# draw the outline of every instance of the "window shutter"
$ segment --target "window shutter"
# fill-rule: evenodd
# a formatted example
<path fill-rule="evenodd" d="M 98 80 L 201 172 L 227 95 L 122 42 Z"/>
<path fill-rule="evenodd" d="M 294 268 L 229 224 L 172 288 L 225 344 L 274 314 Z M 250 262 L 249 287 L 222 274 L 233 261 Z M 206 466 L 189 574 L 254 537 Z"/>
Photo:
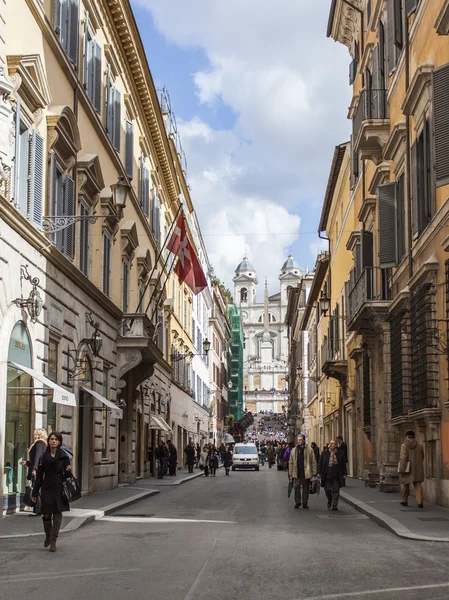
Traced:
<path fill-rule="evenodd" d="M 126 120 L 125 125 L 125 171 L 131 181 L 133 177 L 133 151 L 134 147 L 133 124 L 130 120 Z"/>
<path fill-rule="evenodd" d="M 30 139 L 30 157 L 29 170 L 30 192 L 30 219 L 32 224 L 39 228 L 42 226 L 43 204 L 44 165 L 44 142 L 43 138 L 37 131 L 33 130 Z"/>
<path fill-rule="evenodd" d="M 55 32 L 58 37 L 61 38 L 61 20 L 62 4 L 61 0 L 53 0 L 54 4 L 53 7 L 54 29 Z"/>
<path fill-rule="evenodd" d="M 141 172 L 141 179 L 142 195 L 141 197 L 142 209 L 146 217 L 150 217 L 149 210 L 149 171 L 143 164 Z"/>
<path fill-rule="evenodd" d="M 435 162 L 436 184 L 438 186 L 446 185 L 449 181 L 449 104 L 448 100 L 449 88 L 449 64 L 447 64 L 433 71 L 433 101 L 434 123 L 434 140 Z"/>
<path fill-rule="evenodd" d="M 79 26 L 79 0 L 68 0 L 69 4 L 68 9 L 68 39 L 67 52 L 69 57 L 74 64 L 77 65 L 78 61 Z"/>
<path fill-rule="evenodd" d="M 74 180 L 67 175 L 65 185 L 65 215 L 70 216 L 75 214 L 75 189 Z M 75 226 L 74 224 L 68 227 L 65 231 L 66 231 L 64 247 L 64 254 L 72 260 L 74 256 Z"/>
<path fill-rule="evenodd" d="M 396 57 L 395 34 L 395 6 L 394 4 L 395 0 L 387 0 L 387 69 L 389 74 L 393 71 L 396 65 Z"/>
<path fill-rule="evenodd" d="M 380 268 L 388 268 L 397 266 L 397 245 L 396 232 L 397 228 L 396 219 L 396 182 L 385 184 L 378 186 L 378 219 L 379 251 L 379 264 Z"/>
<path fill-rule="evenodd" d="M 397 182 L 396 193 L 396 206 L 397 228 L 397 260 L 399 265 L 405 254 L 405 184 L 404 186 L 405 177 L 403 173 Z"/>
<path fill-rule="evenodd" d="M 357 243 L 355 247 L 355 280 L 357 281 L 360 276 L 362 271 L 361 250 L 361 244 Z"/>
<path fill-rule="evenodd" d="M 84 33 L 83 56 L 84 85 L 84 88 L 87 92 L 90 98 L 92 96 L 89 92 L 90 88 L 90 84 L 92 63 L 89 64 L 90 60 L 89 51 L 89 33 L 88 35 L 89 23 L 88 13 L 86 10 L 84 21 Z"/>
<path fill-rule="evenodd" d="M 116 150 L 120 153 L 120 146 L 121 124 L 121 95 L 120 91 L 116 88 L 114 88 L 114 92 L 113 125 L 113 144 Z"/>
<path fill-rule="evenodd" d="M 113 111 L 113 90 L 111 82 L 110 65 L 107 66 L 106 79 L 105 104 L 105 110 L 106 132 L 110 140 L 112 141 L 112 133 Z"/>
<path fill-rule="evenodd" d="M 380 59 L 379 44 L 376 44 L 372 51 L 372 74 L 373 88 L 371 92 L 370 106 L 372 118 L 380 118 L 380 113 L 381 99 L 383 95 L 380 91 L 382 87 L 380 65 Z"/>
<path fill-rule="evenodd" d="M 101 58 L 101 49 L 100 45 L 96 42 L 94 42 L 93 51 L 93 103 L 95 110 L 99 113 L 101 113 L 101 103 L 102 81 Z"/>
<path fill-rule="evenodd" d="M 393 0 L 394 18 L 394 43 L 397 48 L 402 49 L 403 43 L 402 20 L 402 0 Z"/>
<path fill-rule="evenodd" d="M 14 162 L 14 194 L 13 196 L 15 204 L 18 206 L 20 211 L 24 214 L 26 214 L 26 206 L 25 208 L 25 212 L 23 212 L 23 208 L 19 204 L 20 171 L 20 151 L 21 121 L 21 102 L 19 97 L 16 104 L 15 127 L 15 139 Z"/>
<path fill-rule="evenodd" d="M 418 179 L 417 156 L 417 146 L 415 141 L 411 148 L 411 189 L 412 197 L 411 201 L 412 211 L 412 237 L 415 241 L 419 234 L 418 215 Z"/>
<path fill-rule="evenodd" d="M 358 64 L 357 66 L 357 62 L 355 59 L 350 63 L 349 72 L 349 84 L 352 86 L 356 78 Z"/>
<path fill-rule="evenodd" d="M 374 265 L 373 240 L 373 236 L 372 232 L 361 230 L 361 241 L 360 245 L 361 247 L 361 265 L 362 269 L 369 267 L 373 267 Z"/>
<path fill-rule="evenodd" d="M 110 284 L 109 286 L 110 278 L 110 263 L 111 243 L 109 237 L 105 235 L 103 237 L 103 293 L 108 296 L 110 292 Z"/>
<path fill-rule="evenodd" d="M 80 240 L 79 251 L 80 249 L 79 266 L 80 270 L 84 275 L 88 276 L 88 257 L 89 235 L 89 221 L 86 219 L 80 222 Z M 84 217 L 89 215 L 88 211 L 84 204 L 80 204 L 80 215 Z"/>
<path fill-rule="evenodd" d="M 412 13 L 416 11 L 419 0 L 405 0 L 405 9 L 407 17 L 410 17 Z"/>

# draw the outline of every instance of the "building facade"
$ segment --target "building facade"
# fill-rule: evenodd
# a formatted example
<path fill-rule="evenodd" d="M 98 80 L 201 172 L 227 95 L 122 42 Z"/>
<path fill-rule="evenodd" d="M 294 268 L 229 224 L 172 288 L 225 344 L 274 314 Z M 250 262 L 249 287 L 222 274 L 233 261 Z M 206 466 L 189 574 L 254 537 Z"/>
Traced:
<path fill-rule="evenodd" d="M 267 283 L 265 282 L 263 303 L 257 301 L 258 278 L 254 268 L 246 257 L 236 268 L 234 280 L 234 297 L 240 305 L 245 335 L 243 357 L 245 407 L 252 412 L 263 410 L 271 410 L 281 412 L 287 401 L 287 385 L 286 381 L 288 352 L 288 337 L 284 322 L 287 306 L 289 289 L 297 286 L 303 273 L 290 255 L 283 265 L 279 277 L 280 291 L 269 297 Z"/>
<path fill-rule="evenodd" d="M 401 438 L 406 430 L 414 429 L 425 450 L 425 495 L 429 501 L 449 506 L 449 472 L 444 458 L 449 450 L 446 432 L 449 415 L 446 401 L 448 373 L 447 321 L 449 289 L 446 226 L 449 216 L 447 201 L 449 179 L 446 129 L 449 88 L 449 3 L 444 0 L 403 2 L 399 0 L 353 1 L 332 0 L 327 35 L 347 46 L 351 56 L 350 83 L 353 87 L 353 98 L 348 115 L 352 122 L 350 148 L 349 191 L 346 200 L 355 220 L 346 245 L 353 261 L 346 280 L 344 325 L 345 357 L 342 347 L 322 365 L 324 372 L 347 372 L 346 394 L 341 384 L 339 428 L 346 427 L 346 437 L 352 428 L 353 474 L 384 491 L 398 488 L 397 468 Z M 337 290 L 326 292 L 330 307 L 329 320 L 334 314 L 342 288 L 340 279 L 348 267 L 347 257 L 331 257 L 331 273 L 338 272 Z M 325 230 L 330 233 L 331 219 L 327 217 Z M 338 198 L 334 195 L 332 203 L 338 212 Z M 353 413 L 345 425 L 346 411 Z M 329 351 L 329 335 L 323 351 Z"/>
<path fill-rule="evenodd" d="M 128 0 L 73 0 L 69 3 L 19 0 L 2 4 L 0 9 L 3 25 L 0 43 L 0 283 L 0 449 L 1 499 L 3 510 L 15 510 L 20 506 L 25 484 L 25 469 L 21 468 L 35 428 L 58 429 L 74 452 L 74 469 L 85 492 L 108 489 L 154 473 L 154 448 L 161 437 L 187 441 L 189 428 L 177 412 L 172 338 L 176 330 L 186 350 L 192 351 L 192 301 L 190 291 L 175 285 L 175 295 L 187 300 L 187 315 L 170 300 L 169 262 L 163 245 L 183 201 L 188 216 L 193 210 L 178 152 L 159 101 Z M 192 391 L 187 384 L 189 403 L 193 403 Z"/>

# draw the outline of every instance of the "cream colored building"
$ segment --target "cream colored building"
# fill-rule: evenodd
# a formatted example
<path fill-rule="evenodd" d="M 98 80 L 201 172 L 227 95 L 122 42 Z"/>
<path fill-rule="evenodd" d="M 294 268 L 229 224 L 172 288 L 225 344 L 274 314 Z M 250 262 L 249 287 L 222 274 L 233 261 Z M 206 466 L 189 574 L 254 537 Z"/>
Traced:
<path fill-rule="evenodd" d="M 74 452 L 75 469 L 84 491 L 95 492 L 151 475 L 150 450 L 162 435 L 187 437 L 181 416 L 175 416 L 171 364 L 172 330 L 180 331 L 186 348 L 192 349 L 188 322 L 175 304 L 168 303 L 166 255 L 160 250 L 187 188 L 175 146 L 162 112 L 129 2 L 98 0 L 17 0 L 1 3 L 0 16 L 4 24 L 0 38 L 0 284 L 0 468 L 3 510 L 16 510 L 24 490 L 25 470 L 18 464 L 24 459 L 35 427 L 58 428 Z M 43 308 L 36 316 L 27 300 L 33 288 L 42 300 Z M 191 295 L 183 287 L 181 293 L 191 307 Z M 189 199 L 184 206 L 189 214 L 194 208 Z"/>

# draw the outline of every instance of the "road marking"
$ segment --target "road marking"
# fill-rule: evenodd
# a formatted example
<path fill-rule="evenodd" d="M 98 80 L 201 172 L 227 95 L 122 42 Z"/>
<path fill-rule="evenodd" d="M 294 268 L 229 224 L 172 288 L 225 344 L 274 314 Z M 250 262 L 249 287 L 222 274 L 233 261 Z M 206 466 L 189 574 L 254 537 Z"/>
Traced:
<path fill-rule="evenodd" d="M 203 566 L 199 572 L 187 594 L 183 600 L 191 600 L 195 597 L 195 593 L 198 587 L 201 577 L 206 570 L 213 554 L 219 538 L 214 538 L 213 545 L 211 550 L 208 554 Z"/>
<path fill-rule="evenodd" d="M 141 570 L 136 568 L 128 569 L 95 568 L 97 569 L 87 569 L 69 572 L 62 574 L 59 572 L 54 572 L 33 574 L 29 574 L 22 576 L 0 576 L 0 582 L 5 583 L 24 582 L 28 581 L 60 579 L 78 577 L 81 575 L 85 577 L 89 576 L 131 572 L 133 572 Z"/>
<path fill-rule="evenodd" d="M 171 518 L 143 517 L 128 517 L 112 516 L 108 516 L 101 519 L 101 521 L 133 523 L 201 523 L 228 524 L 236 524 L 236 522 L 231 521 L 211 520 L 193 519 Z"/>
<path fill-rule="evenodd" d="M 377 590 L 366 590 L 358 592 L 351 592 L 335 593 L 328 595 L 316 596 L 300 599 L 303 600 L 334 600 L 338 598 L 363 597 L 370 595 L 372 596 L 389 593 L 396 593 L 406 591 L 414 591 L 432 589 L 445 588 L 449 588 L 449 582 L 444 583 L 423 585 L 417 586 L 403 587 L 379 589 Z"/>

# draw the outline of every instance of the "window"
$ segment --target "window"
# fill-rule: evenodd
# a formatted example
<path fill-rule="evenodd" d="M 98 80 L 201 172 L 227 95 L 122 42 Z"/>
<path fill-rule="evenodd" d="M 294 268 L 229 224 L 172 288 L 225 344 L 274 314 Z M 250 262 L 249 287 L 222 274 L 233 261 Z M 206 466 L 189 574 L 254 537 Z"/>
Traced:
<path fill-rule="evenodd" d="M 370 362 L 370 358 L 367 350 L 365 349 L 363 352 L 363 417 L 364 427 L 367 427 L 371 425 L 371 391 Z"/>
<path fill-rule="evenodd" d="M 103 233 L 103 292 L 106 296 L 110 296 L 110 279 L 111 257 L 111 240 L 109 236 Z"/>
<path fill-rule="evenodd" d="M 391 414 L 393 418 L 404 414 L 404 388 L 407 384 L 409 377 L 405 377 L 404 368 L 405 367 L 403 359 L 404 351 L 404 340 L 406 325 L 406 315 L 404 311 L 397 311 L 391 316 L 390 323 L 390 340 L 391 348 L 390 352 L 391 368 L 391 395 L 392 399 Z"/>
<path fill-rule="evenodd" d="M 449 64 L 434 70 L 432 75 L 433 79 L 433 95 L 434 117 L 434 137 L 435 159 L 435 167 L 436 185 L 441 186 L 449 183 L 449 146 L 448 142 L 449 138 L 449 106 L 447 100 L 447 96 L 449 88 Z"/>
<path fill-rule="evenodd" d="M 48 378 L 55 383 L 57 383 L 58 371 L 58 343 L 50 338 L 49 344 L 48 359 Z M 49 389 L 47 397 L 47 429 L 48 433 L 57 430 L 56 423 L 56 405 L 53 401 L 53 391 Z"/>
<path fill-rule="evenodd" d="M 422 129 L 411 149 L 412 195 L 412 231 L 413 239 L 418 238 L 427 226 L 433 216 L 434 208 L 434 192 L 432 180 L 432 168 L 431 145 L 430 125 L 428 120 L 426 120 Z"/>
<path fill-rule="evenodd" d="M 122 260 L 122 310 L 124 313 L 128 313 L 129 297 L 129 264 L 127 260 Z"/>
<path fill-rule="evenodd" d="M 126 120 L 125 123 L 125 171 L 131 181 L 133 178 L 134 148 L 134 139 L 133 124 L 131 120 Z"/>
<path fill-rule="evenodd" d="M 402 174 L 396 182 L 380 185 L 378 189 L 379 240 L 379 266 L 383 269 L 394 267 L 398 265 L 404 257 L 406 252 L 405 241 L 405 195 L 404 174 Z"/>
<path fill-rule="evenodd" d="M 187 301 L 184 297 L 184 330 L 187 330 Z"/>
<path fill-rule="evenodd" d="M 357 152 L 354 151 L 355 136 L 351 134 L 350 138 L 351 160 L 351 177 L 350 175 L 351 189 L 355 186 L 359 176 L 359 158 Z"/>
<path fill-rule="evenodd" d="M 149 196 L 150 192 L 149 181 L 149 172 L 148 168 L 144 165 L 144 157 L 142 154 L 141 159 L 140 174 L 140 178 L 139 199 L 142 210 L 146 217 L 149 217 L 150 203 Z M 173 295 L 174 298 L 174 292 Z"/>
<path fill-rule="evenodd" d="M 121 118 L 121 93 L 113 84 L 109 64 L 107 70 L 105 99 L 106 105 L 106 132 L 114 147 L 120 153 Z"/>
<path fill-rule="evenodd" d="M 58 163 L 55 152 L 52 152 L 51 159 L 51 216 L 73 216 L 75 213 L 75 187 L 74 180 L 67 174 L 63 172 Z M 68 227 L 53 234 L 52 240 L 57 248 L 71 260 L 74 256 L 75 224 Z"/>
<path fill-rule="evenodd" d="M 196 383 L 197 393 L 197 402 L 200 404 L 202 404 L 202 383 L 200 378 L 197 374 L 196 378 L 197 384 Z"/>
<path fill-rule="evenodd" d="M 435 339 L 438 332 L 434 319 L 435 309 L 435 286 L 429 282 L 420 286 L 412 292 L 410 314 L 411 352 L 412 392 L 412 410 L 417 410 L 429 407 L 437 406 L 439 398 L 438 387 L 438 365 L 434 347 L 436 343 Z"/>
<path fill-rule="evenodd" d="M 88 276 L 88 264 L 89 242 L 89 220 L 85 219 L 80 222 L 80 245 L 79 266 L 80 270 L 84 275 Z M 82 217 L 86 217 L 89 215 L 89 211 L 85 205 L 81 203 L 80 206 L 80 214 Z"/>
<path fill-rule="evenodd" d="M 101 114 L 102 73 L 101 66 L 101 47 L 95 40 L 89 28 L 89 18 L 86 12 L 84 24 L 84 54 L 83 58 L 84 66 L 84 87 L 88 96 L 97 112 Z"/>
<path fill-rule="evenodd" d="M 403 16 L 402 0 L 387 0 L 387 43 L 388 53 L 387 57 L 388 67 L 388 72 L 391 73 L 395 68 L 398 62 L 403 46 Z"/>
<path fill-rule="evenodd" d="M 69 58 L 76 66 L 78 62 L 78 48 L 79 26 L 79 0 L 54 0 L 54 30 Z"/>
<path fill-rule="evenodd" d="M 15 137 L 14 166 L 14 201 L 19 211 L 33 223 L 36 227 L 40 228 L 42 224 L 43 196 L 44 141 L 41 135 L 35 130 L 30 131 L 21 117 L 21 102 L 18 98 L 16 110 Z"/>
<path fill-rule="evenodd" d="M 108 459 L 108 449 L 109 427 L 108 411 L 107 407 L 103 404 L 102 411 L 102 423 L 101 452 L 101 456 L 102 460 Z M 109 391 L 109 368 L 103 367 L 103 396 L 108 399 Z"/>
<path fill-rule="evenodd" d="M 156 189 L 154 186 L 152 189 L 152 230 L 155 241 L 160 244 L 161 233 L 160 212 L 160 201 L 157 195 Z"/>
<path fill-rule="evenodd" d="M 247 302 L 248 298 L 248 292 L 246 288 L 242 288 L 240 294 L 240 300 L 242 303 Z"/>

